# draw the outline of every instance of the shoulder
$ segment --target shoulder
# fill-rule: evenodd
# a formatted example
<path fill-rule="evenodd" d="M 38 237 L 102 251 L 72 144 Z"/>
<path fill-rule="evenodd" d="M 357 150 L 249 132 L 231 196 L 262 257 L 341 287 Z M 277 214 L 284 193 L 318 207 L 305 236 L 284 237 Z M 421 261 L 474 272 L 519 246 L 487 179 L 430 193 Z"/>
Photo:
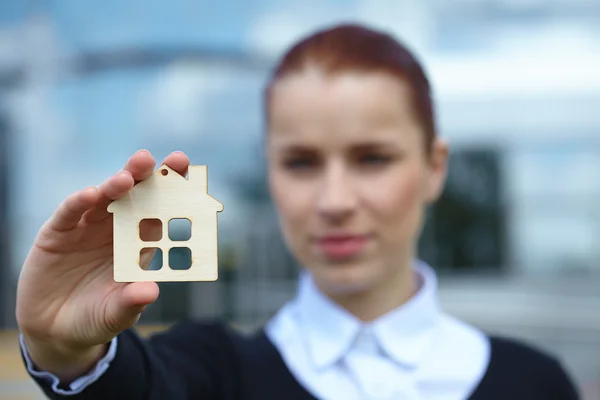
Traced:
<path fill-rule="evenodd" d="M 524 340 L 498 335 L 491 335 L 454 317 L 447 315 L 442 321 L 439 339 L 434 347 L 433 358 L 428 365 L 434 366 L 435 376 L 443 376 L 466 382 L 465 391 L 472 393 L 471 399 L 516 399 L 542 398 L 546 400 L 579 400 L 577 390 L 569 374 L 558 358 L 550 353 Z"/>
<path fill-rule="evenodd" d="M 546 372 L 551 371 L 558 372 L 563 371 L 561 363 L 557 357 L 542 349 L 534 345 L 523 340 L 502 336 L 490 335 L 491 353 L 490 367 L 497 371 L 503 371 L 509 368 L 513 370 L 517 369 L 534 373 L 542 371 Z"/>
<path fill-rule="evenodd" d="M 492 346 L 494 360 L 499 363 L 506 362 L 511 362 L 518 361 L 525 362 L 529 364 L 544 365 L 554 364 L 558 362 L 556 357 L 536 346 L 524 340 L 505 336 L 495 335 L 490 335 L 490 342 Z"/>
<path fill-rule="evenodd" d="M 485 375 L 479 386 L 480 392 L 487 392 L 491 393 L 506 390 L 514 391 L 511 396 L 522 395 L 526 393 L 549 399 L 574 400 L 579 399 L 576 388 L 567 371 L 558 358 L 550 353 L 523 340 L 502 336 L 490 335 L 491 354 L 490 361 Z"/>

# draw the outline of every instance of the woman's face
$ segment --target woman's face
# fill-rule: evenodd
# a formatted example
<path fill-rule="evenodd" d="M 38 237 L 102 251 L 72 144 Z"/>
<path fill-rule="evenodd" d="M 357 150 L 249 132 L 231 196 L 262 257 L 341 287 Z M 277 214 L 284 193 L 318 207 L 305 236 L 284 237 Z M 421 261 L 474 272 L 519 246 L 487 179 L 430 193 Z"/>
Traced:
<path fill-rule="evenodd" d="M 328 76 L 314 70 L 283 78 L 274 85 L 271 97 L 268 145 L 270 189 L 279 214 L 281 226 L 288 246 L 299 262 L 313 273 L 318 284 L 323 290 L 341 294 L 373 289 L 393 280 L 409 268 L 421 228 L 426 205 L 437 198 L 443 186 L 447 154 L 446 147 L 439 141 L 435 142 L 431 154 L 425 152 L 424 135 L 411 107 L 409 89 L 401 80 L 383 73 L 350 73 Z"/>

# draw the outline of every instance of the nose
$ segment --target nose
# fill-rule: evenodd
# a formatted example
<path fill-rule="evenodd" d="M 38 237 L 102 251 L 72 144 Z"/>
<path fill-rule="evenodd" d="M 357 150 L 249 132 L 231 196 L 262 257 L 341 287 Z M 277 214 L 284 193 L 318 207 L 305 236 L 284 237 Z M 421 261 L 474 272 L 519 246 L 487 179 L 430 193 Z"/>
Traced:
<path fill-rule="evenodd" d="M 333 223 L 339 223 L 347 219 L 354 213 L 357 202 L 357 197 L 351 181 L 351 176 L 342 164 L 334 164 L 325 170 L 322 177 L 322 183 L 318 195 L 317 208 L 320 215 L 324 218 Z"/>

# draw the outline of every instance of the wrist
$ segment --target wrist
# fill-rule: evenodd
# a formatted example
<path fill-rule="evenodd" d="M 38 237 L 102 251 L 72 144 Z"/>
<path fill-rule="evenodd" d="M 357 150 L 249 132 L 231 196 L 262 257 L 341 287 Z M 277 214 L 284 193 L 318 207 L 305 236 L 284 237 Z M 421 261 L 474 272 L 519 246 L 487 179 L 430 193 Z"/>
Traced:
<path fill-rule="evenodd" d="M 110 343 L 97 345 L 91 347 L 85 348 L 74 349 L 57 345 L 54 343 L 32 339 L 23 334 L 23 344 L 33 367 L 36 370 L 48 372 L 58 377 L 63 384 L 68 384 L 79 377 L 89 372 L 107 353 Z"/>

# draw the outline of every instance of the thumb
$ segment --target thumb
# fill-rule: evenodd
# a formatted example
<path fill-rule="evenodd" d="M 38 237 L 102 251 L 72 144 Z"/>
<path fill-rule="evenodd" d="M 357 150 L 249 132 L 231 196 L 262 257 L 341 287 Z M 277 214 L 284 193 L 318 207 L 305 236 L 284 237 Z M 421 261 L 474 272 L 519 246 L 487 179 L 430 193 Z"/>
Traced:
<path fill-rule="evenodd" d="M 118 333 L 135 325 L 139 319 L 141 314 L 149 304 L 153 303 L 158 298 L 159 292 L 158 285 L 154 282 L 136 282 L 123 285 L 114 295 L 109 302 L 107 309 L 106 321 L 111 332 Z"/>

